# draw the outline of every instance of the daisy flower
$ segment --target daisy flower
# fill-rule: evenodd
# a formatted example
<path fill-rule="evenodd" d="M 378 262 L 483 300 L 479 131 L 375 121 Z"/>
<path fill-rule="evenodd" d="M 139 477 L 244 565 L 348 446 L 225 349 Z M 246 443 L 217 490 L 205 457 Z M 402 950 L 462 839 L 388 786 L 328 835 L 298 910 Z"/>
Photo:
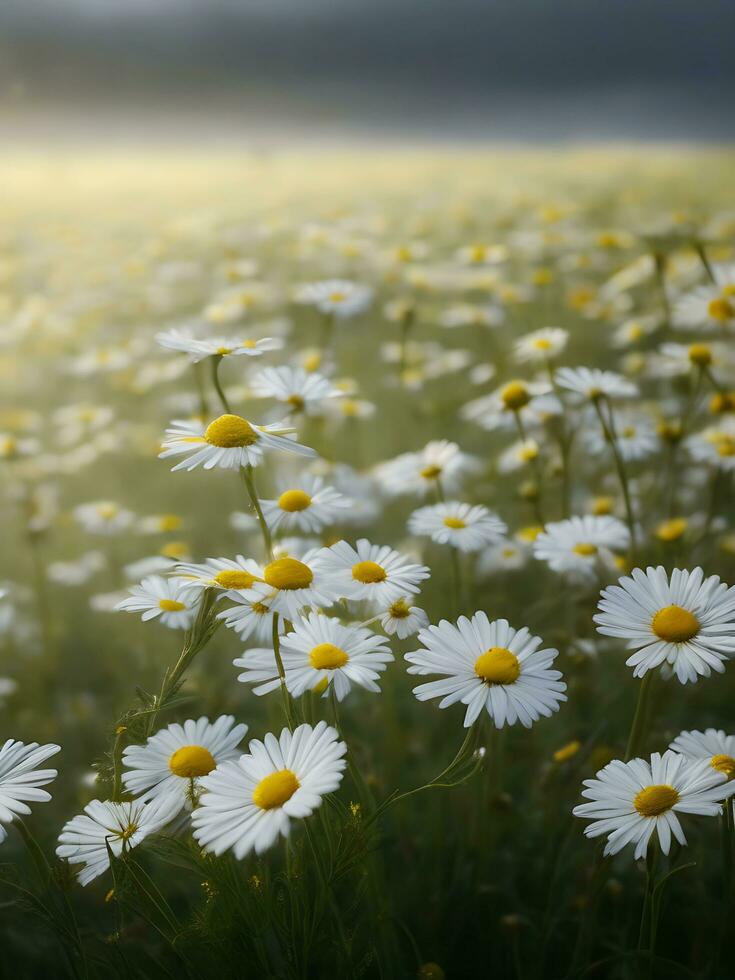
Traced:
<path fill-rule="evenodd" d="M 422 630 L 417 637 L 423 648 L 404 655 L 412 675 L 442 674 L 444 678 L 423 684 L 413 690 L 419 701 L 440 698 L 440 709 L 460 701 L 467 706 L 464 727 L 471 726 L 485 708 L 497 728 L 520 721 L 524 727 L 529 727 L 541 716 L 550 716 L 566 698 L 566 686 L 559 671 L 551 669 L 558 652 L 554 649 L 540 649 L 543 640 L 532 635 L 526 627 L 516 631 L 506 620 L 489 621 L 485 612 L 476 612 L 470 620 L 462 615 L 455 626 L 446 620 Z"/>
<path fill-rule="evenodd" d="M 461 407 L 460 416 L 465 420 L 474 422 L 487 431 L 516 429 L 519 419 L 524 429 L 541 425 L 548 419 L 561 413 L 562 407 L 557 397 L 549 392 L 548 387 L 545 383 L 516 380 L 507 383 L 488 395 L 472 400 Z"/>
<path fill-rule="evenodd" d="M 408 521 L 408 529 L 410 533 L 421 536 L 428 536 L 436 543 L 447 544 L 466 552 L 477 551 L 505 536 L 507 527 L 503 521 L 482 505 L 474 505 L 453 501 L 423 507 L 413 512 Z"/>
<path fill-rule="evenodd" d="M 151 834 L 159 832 L 175 815 L 171 801 L 166 795 L 153 802 L 145 803 L 141 800 L 117 803 L 109 801 L 92 800 L 84 809 L 83 813 L 74 817 L 63 826 L 56 852 L 57 856 L 73 864 L 82 864 L 83 868 L 78 873 L 79 883 L 85 886 L 105 872 L 110 864 L 108 848 L 116 858 L 135 847 Z"/>
<path fill-rule="evenodd" d="M 211 724 L 207 717 L 172 724 L 147 739 L 145 745 L 129 745 L 123 753 L 123 763 L 129 770 L 123 773 L 123 782 L 126 790 L 146 803 L 166 797 L 171 801 L 171 817 L 185 807 L 190 808 L 197 797 L 200 778 L 208 774 L 220 763 L 236 758 L 241 754 L 237 747 L 247 731 L 247 724 L 234 724 L 234 716 L 224 714 Z"/>
<path fill-rule="evenodd" d="M 533 543 L 534 557 L 545 562 L 555 571 L 589 578 L 595 576 L 600 567 L 614 568 L 614 551 L 626 551 L 630 543 L 630 533 L 626 525 L 615 517 L 585 515 L 547 524 Z"/>
<path fill-rule="evenodd" d="M 129 528 L 134 520 L 134 514 L 112 501 L 97 501 L 80 505 L 74 508 L 73 513 L 74 518 L 87 533 L 106 535 L 115 535 Z"/>
<path fill-rule="evenodd" d="M 655 831 L 663 854 L 669 854 L 672 835 L 682 845 L 687 844 L 677 813 L 717 816 L 721 811 L 721 802 L 735 792 L 735 782 L 729 782 L 726 774 L 712 767 L 708 759 L 691 760 L 669 750 L 663 754 L 653 753 L 649 762 L 639 758 L 626 762 L 614 760 L 597 773 L 594 779 L 585 780 L 582 796 L 591 801 L 575 806 L 572 814 L 593 821 L 583 830 L 587 837 L 607 836 L 604 855 L 614 855 L 629 844 L 635 844 L 634 859 L 645 857 L 650 839 Z"/>
<path fill-rule="evenodd" d="M 566 330 L 556 327 L 547 327 L 532 332 L 521 337 L 514 345 L 514 351 L 516 362 L 544 362 L 556 356 L 563 351 L 567 344 L 569 335 Z"/>
<path fill-rule="evenodd" d="M 540 450 L 538 442 L 534 439 L 519 440 L 505 450 L 500 456 L 498 462 L 499 472 L 504 474 L 516 471 L 532 463 L 538 458 Z"/>
<path fill-rule="evenodd" d="M 456 443 L 445 440 L 430 441 L 421 451 L 402 454 L 394 459 L 378 465 L 374 470 L 374 474 L 384 492 L 390 495 L 415 494 L 421 496 L 434 491 L 439 485 L 444 493 L 454 493 L 460 488 L 463 478 L 479 468 L 479 461 L 474 457 L 461 451 Z"/>
<path fill-rule="evenodd" d="M 410 599 L 401 597 L 390 604 L 381 617 L 381 626 L 388 635 L 395 635 L 400 639 L 404 639 L 429 625 L 429 616 L 422 608 L 410 605 Z"/>
<path fill-rule="evenodd" d="M 182 588 L 198 591 L 209 588 L 227 593 L 228 598 L 234 598 L 237 591 L 251 589 L 254 582 L 260 579 L 263 568 L 255 561 L 238 554 L 235 559 L 211 558 L 200 564 L 183 562 L 176 564 L 173 574 Z"/>
<path fill-rule="evenodd" d="M 624 639 L 628 649 L 635 650 L 625 663 L 634 668 L 634 676 L 641 677 L 648 671 L 665 663 L 670 666 L 681 683 L 696 682 L 699 676 L 709 676 L 712 670 L 724 672 L 723 662 L 735 653 L 735 587 L 729 589 L 716 575 L 705 578 L 700 566 L 691 571 L 674 569 L 669 577 L 663 566 L 649 567 L 644 571 L 639 567 L 602 592 L 594 620 L 600 634 Z"/>
<path fill-rule="evenodd" d="M 274 399 L 287 406 L 290 413 L 303 412 L 308 415 L 317 413 L 323 400 L 341 397 L 344 393 L 332 384 L 327 378 L 315 372 L 308 372 L 302 367 L 279 366 L 265 368 L 252 379 L 251 386 L 253 394 L 257 397 Z"/>
<path fill-rule="evenodd" d="M 258 465 L 262 462 L 264 449 L 278 450 L 308 457 L 316 457 L 315 450 L 301 445 L 289 437 L 294 430 L 278 424 L 256 425 L 237 415 L 225 414 L 215 419 L 206 426 L 196 421 L 175 420 L 167 431 L 159 457 L 186 456 L 184 460 L 173 467 L 172 472 L 182 469 L 191 470 L 200 465 L 207 470 L 216 467 L 231 469 Z"/>
<path fill-rule="evenodd" d="M 257 340 L 228 337 L 209 338 L 204 340 L 193 338 L 173 329 L 168 331 L 156 333 L 155 338 L 159 345 L 167 349 L 184 352 L 188 354 L 192 362 L 196 363 L 207 357 L 214 356 L 220 357 L 235 356 L 259 356 L 268 351 L 281 349 L 285 343 L 281 337 L 265 337 Z"/>
<path fill-rule="evenodd" d="M 368 600 L 384 608 L 393 601 L 419 592 L 419 583 L 430 576 L 429 568 L 413 563 L 404 556 L 389 547 L 371 544 L 367 539 L 359 539 L 354 547 L 343 540 L 320 552 L 320 563 L 334 590 L 339 596 L 354 600 Z"/>
<path fill-rule="evenodd" d="M 114 608 L 118 611 L 143 612 L 142 618 L 143 623 L 158 617 L 164 626 L 175 629 L 189 629 L 197 612 L 198 597 L 192 597 L 190 589 L 175 579 L 165 578 L 159 575 L 148 575 L 139 584 L 130 589 L 131 595 L 116 604 Z"/>
<path fill-rule="evenodd" d="M 677 329 L 721 330 L 735 325 L 735 288 L 716 284 L 700 286 L 680 298 L 675 304 L 672 316 L 672 326 Z"/>
<path fill-rule="evenodd" d="M 274 613 L 268 604 L 262 601 L 261 597 L 247 597 L 241 593 L 232 593 L 227 597 L 236 604 L 216 614 L 218 619 L 224 620 L 225 626 L 233 630 L 243 642 L 248 640 L 253 636 L 258 643 L 271 642 L 272 637 Z M 279 629 L 285 628 L 282 619 Z"/>
<path fill-rule="evenodd" d="M 293 733 L 284 728 L 279 739 L 269 733 L 263 741 L 250 741 L 249 752 L 235 761 L 226 762 L 202 779 L 202 794 L 199 807 L 191 814 L 195 838 L 204 849 L 219 855 L 231 848 L 239 860 L 254 850 L 258 855 L 271 847 L 280 835 L 289 836 L 291 818 L 307 818 L 321 804 L 323 796 L 336 790 L 343 777 L 347 747 L 336 731 L 321 720 L 315 727 L 305 724 L 297 727 Z"/>
<path fill-rule="evenodd" d="M 339 519 L 344 511 L 350 509 L 352 502 L 332 487 L 326 486 L 322 478 L 304 474 L 297 482 L 282 484 L 278 498 L 260 501 L 265 520 L 272 532 L 285 531 L 295 531 L 314 534 L 319 532 Z"/>
<path fill-rule="evenodd" d="M 636 412 L 619 412 L 615 418 L 615 438 L 619 454 L 626 463 L 645 459 L 660 449 L 660 443 L 656 428 L 650 419 Z M 583 429 L 582 440 L 585 448 L 595 456 L 609 451 L 609 443 L 600 427 L 591 426 Z"/>
<path fill-rule="evenodd" d="M 724 471 L 735 471 L 735 421 L 726 418 L 714 426 L 710 426 L 686 439 L 686 449 L 693 459 Z"/>
<path fill-rule="evenodd" d="M 325 697 L 331 684 L 338 701 L 342 701 L 354 684 L 378 694 L 380 690 L 377 681 L 380 674 L 394 658 L 383 638 L 364 628 L 345 626 L 335 619 L 317 613 L 313 613 L 295 622 L 293 630 L 281 638 L 280 651 L 286 677 L 287 688 L 293 697 L 298 697 L 308 690 L 324 690 Z M 262 695 L 279 688 L 280 680 L 273 649 L 248 650 L 244 656 L 233 661 L 234 665 L 244 669 L 237 679 L 243 683 L 259 684 L 254 689 L 255 695 Z"/>
<path fill-rule="evenodd" d="M 634 384 L 615 372 L 592 368 L 583 367 L 575 368 L 564 367 L 558 369 L 555 374 L 555 379 L 557 384 L 582 399 L 594 400 L 604 396 L 611 399 L 616 398 L 635 397 L 639 392 Z"/>
<path fill-rule="evenodd" d="M 728 735 L 722 730 L 709 728 L 702 732 L 697 730 L 681 732 L 672 742 L 669 747 L 673 751 L 681 754 L 690 759 L 707 759 L 713 768 L 725 774 L 730 781 L 735 775 L 735 735 Z"/>
<path fill-rule="evenodd" d="M 346 280 L 336 280 L 315 281 L 300 288 L 297 294 L 297 301 L 304 304 L 313 306 L 322 313 L 332 315 L 339 319 L 346 319 L 360 314 L 368 308 L 372 300 L 373 294 L 371 288 Z"/>
<path fill-rule="evenodd" d="M 6 824 L 10 824 L 18 815 L 27 816 L 32 812 L 27 802 L 48 802 L 52 796 L 41 788 L 57 777 L 57 769 L 39 769 L 38 766 L 51 756 L 60 751 L 60 746 L 52 744 L 25 743 L 8 738 L 0 749 L 0 843 L 7 838 Z"/>
<path fill-rule="evenodd" d="M 298 559 L 289 555 L 276 558 L 262 568 L 260 580 L 253 583 L 252 588 L 244 592 L 245 599 L 262 603 L 272 611 L 294 621 L 304 607 L 329 607 L 338 596 L 323 556 L 325 549 L 308 551 Z"/>
<path fill-rule="evenodd" d="M 502 540 L 482 551 L 477 563 L 477 574 L 482 576 L 502 571 L 516 570 L 524 566 L 528 556 L 528 549 L 522 545 L 509 540 Z"/>

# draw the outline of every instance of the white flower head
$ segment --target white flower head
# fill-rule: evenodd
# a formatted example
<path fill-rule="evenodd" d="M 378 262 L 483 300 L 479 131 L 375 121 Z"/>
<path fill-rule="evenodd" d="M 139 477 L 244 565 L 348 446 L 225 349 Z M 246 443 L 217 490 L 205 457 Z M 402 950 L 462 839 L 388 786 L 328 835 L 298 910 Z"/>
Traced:
<path fill-rule="evenodd" d="M 533 543 L 534 557 L 545 562 L 555 571 L 579 578 L 593 579 L 600 570 L 609 571 L 615 567 L 614 552 L 625 551 L 630 544 L 630 533 L 626 525 L 615 517 L 584 515 L 556 522 L 549 522 Z"/>
<path fill-rule="evenodd" d="M 287 483 L 281 482 L 279 495 L 274 499 L 260 501 L 265 519 L 271 531 L 275 533 L 281 531 L 316 534 L 345 516 L 345 512 L 350 510 L 352 502 L 333 487 L 325 485 L 325 481 L 320 477 L 307 474 Z"/>
<path fill-rule="evenodd" d="M 420 508 L 412 513 L 407 524 L 409 532 L 416 535 L 429 537 L 438 544 L 446 544 L 466 552 L 478 551 L 502 538 L 507 533 L 507 527 L 502 520 L 482 505 L 472 505 L 455 501 L 448 501 Z"/>
<path fill-rule="evenodd" d="M 381 616 L 381 625 L 388 635 L 395 635 L 400 639 L 404 639 L 418 632 L 429 624 L 428 614 L 421 608 L 410 604 L 410 599 L 402 597 L 390 603 Z"/>
<path fill-rule="evenodd" d="M 354 600 L 366 600 L 383 607 L 400 598 L 418 593 L 422 581 L 430 576 L 429 568 L 410 562 L 407 558 L 389 547 L 371 544 L 367 539 L 359 539 L 353 547 L 345 541 L 340 541 L 328 548 L 323 549 L 319 554 L 320 566 L 328 577 L 335 594 L 341 597 Z"/>
<path fill-rule="evenodd" d="M 256 340 L 238 337 L 219 337 L 203 339 L 194 338 L 175 329 L 167 331 L 156 334 L 155 338 L 158 344 L 166 349 L 184 352 L 188 354 L 192 362 L 196 363 L 207 357 L 259 356 L 269 351 L 281 349 L 285 345 L 282 337 L 264 337 Z"/>
<path fill-rule="evenodd" d="M 339 388 L 335 387 L 329 379 L 315 372 L 308 372 L 302 367 L 281 366 L 264 368 L 252 380 L 251 384 L 253 395 L 263 398 L 272 398 L 285 405 L 291 413 L 301 412 L 308 415 L 317 413 L 325 400 L 341 397 L 343 393 Z"/>
<path fill-rule="evenodd" d="M 580 367 L 576 368 L 564 367 L 557 370 L 555 376 L 558 385 L 576 395 L 579 400 L 594 400 L 604 396 L 610 399 L 633 397 L 638 394 L 638 389 L 634 384 L 615 372 L 594 368 Z"/>
<path fill-rule="evenodd" d="M 27 803 L 48 802 L 51 798 L 51 794 L 41 788 L 57 777 L 57 769 L 39 769 L 38 766 L 60 750 L 60 746 L 52 744 L 25 743 L 8 738 L 0 749 L 0 843 L 6 839 L 7 833 L 5 826 L 14 820 L 16 816 L 27 816 L 32 812 Z"/>
<path fill-rule="evenodd" d="M 130 589 L 131 595 L 116 604 L 114 608 L 119 611 L 142 612 L 143 623 L 158 617 L 164 626 L 175 629 L 189 629 L 196 615 L 198 606 L 198 597 L 192 595 L 191 589 L 184 586 L 180 581 L 158 575 L 148 575 L 139 584 Z"/>
<path fill-rule="evenodd" d="M 556 356 L 563 351 L 567 344 L 569 335 L 566 330 L 556 327 L 545 327 L 525 335 L 516 341 L 514 349 L 515 359 L 519 362 L 542 362 L 547 361 Z"/>
<path fill-rule="evenodd" d="M 360 314 L 368 308 L 372 301 L 373 293 L 370 288 L 347 280 L 326 280 L 308 284 L 300 288 L 297 293 L 297 301 L 304 304 L 313 306 L 322 313 L 332 315 L 339 319 L 346 319 Z"/>

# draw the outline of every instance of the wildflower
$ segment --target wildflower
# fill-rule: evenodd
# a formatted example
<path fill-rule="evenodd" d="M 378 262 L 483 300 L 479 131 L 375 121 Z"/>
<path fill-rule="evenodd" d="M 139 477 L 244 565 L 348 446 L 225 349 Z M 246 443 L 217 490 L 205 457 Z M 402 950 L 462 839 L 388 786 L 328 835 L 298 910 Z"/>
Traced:
<path fill-rule="evenodd" d="M 633 397 L 639 393 L 636 386 L 615 372 L 593 368 L 582 367 L 576 368 L 563 367 L 558 369 L 555 376 L 557 384 L 582 399 L 595 400 L 603 396 L 611 399 Z"/>
<path fill-rule="evenodd" d="M 119 611 L 142 612 L 141 621 L 145 622 L 158 617 L 163 625 L 173 629 L 188 629 L 192 624 L 197 611 L 197 598 L 192 599 L 190 591 L 181 582 L 158 575 L 148 575 L 139 584 L 130 589 L 131 595 L 116 604 L 114 608 Z"/>
<path fill-rule="evenodd" d="M 206 562 L 201 564 L 182 562 L 175 564 L 174 574 L 182 589 L 198 591 L 209 588 L 225 593 L 232 599 L 235 593 L 252 588 L 254 582 L 259 581 L 263 570 L 258 563 L 241 555 L 237 555 L 235 559 L 217 558 L 209 558 Z"/>
<path fill-rule="evenodd" d="M 547 361 L 556 356 L 563 351 L 567 344 L 569 335 L 567 331 L 557 327 L 546 327 L 525 335 L 516 342 L 514 347 L 515 359 L 519 362 L 542 362 Z"/>
<path fill-rule="evenodd" d="M 316 307 L 321 313 L 333 315 L 339 319 L 346 319 L 360 314 L 368 308 L 372 300 L 372 290 L 366 287 L 347 280 L 326 280 L 305 285 L 297 292 L 297 302 Z"/>
<path fill-rule="evenodd" d="M 324 556 L 325 549 L 307 551 L 299 558 L 288 555 L 276 557 L 261 568 L 259 577 L 249 590 L 244 590 L 243 594 L 245 599 L 264 604 L 268 609 L 294 621 L 304 607 L 328 607 L 337 599 L 338 593 L 332 581 Z"/>
<path fill-rule="evenodd" d="M 410 599 L 402 597 L 390 603 L 381 618 L 381 627 L 390 635 L 396 635 L 399 639 L 403 639 L 418 632 L 429 624 L 429 618 L 425 610 L 410 604 Z"/>
<path fill-rule="evenodd" d="M 157 343 L 167 349 L 187 353 L 194 364 L 207 357 L 259 356 L 269 351 L 281 349 L 284 343 L 282 337 L 265 337 L 255 340 L 236 337 L 216 337 L 203 340 L 194 338 L 174 329 L 154 335 Z"/>
<path fill-rule="evenodd" d="M 57 777 L 57 769 L 42 769 L 36 768 L 61 749 L 59 745 L 51 744 L 25 743 L 8 738 L 0 749 L 0 844 L 8 837 L 5 825 L 9 824 L 19 815 L 26 816 L 32 813 L 28 803 L 48 802 L 51 798 L 51 794 L 41 788 Z"/>
<path fill-rule="evenodd" d="M 272 532 L 283 531 L 297 531 L 303 533 L 317 533 L 341 518 L 345 511 L 350 509 L 352 502 L 331 486 L 327 486 L 321 477 L 305 475 L 296 481 L 286 483 L 282 482 L 278 496 L 274 499 L 260 501 L 265 519 Z"/>
<path fill-rule="evenodd" d="M 422 536 L 427 536 L 437 543 L 450 545 L 466 552 L 478 551 L 488 545 L 497 541 L 505 535 L 507 528 L 504 522 L 484 506 L 451 501 L 436 504 L 418 509 L 409 517 L 408 528 L 410 533 Z"/>
<path fill-rule="evenodd" d="M 626 551 L 630 542 L 630 532 L 624 524 L 615 517 L 586 515 L 581 517 L 577 516 L 561 521 L 548 523 L 535 540 L 533 546 L 534 555 L 538 560 L 546 561 L 553 570 L 584 578 L 594 577 L 600 568 L 609 569 L 614 568 L 614 551 Z"/>
<path fill-rule="evenodd" d="M 295 368 L 283 366 L 265 368 L 253 377 L 251 385 L 253 394 L 258 397 L 275 399 L 286 407 L 291 414 L 301 412 L 307 415 L 312 415 L 317 413 L 325 400 L 341 397 L 343 392 L 332 384 L 327 378 L 315 372 L 308 372 L 300 367 Z"/>
<path fill-rule="evenodd" d="M 387 546 L 374 545 L 365 539 L 359 539 L 354 547 L 343 540 L 320 552 L 320 566 L 328 577 L 336 594 L 348 599 L 369 601 L 383 607 L 393 601 L 419 592 L 419 583 L 429 577 L 429 568 L 410 562 L 403 555 Z"/>
<path fill-rule="evenodd" d="M 82 528 L 88 533 L 106 535 L 115 535 L 129 528 L 134 520 L 134 514 L 113 501 L 97 501 L 80 505 L 74 508 L 73 515 Z"/>
<path fill-rule="evenodd" d="M 454 493 L 461 485 L 464 476 L 478 469 L 478 461 L 473 457 L 461 451 L 456 443 L 445 440 L 430 441 L 421 451 L 402 454 L 394 459 L 378 465 L 374 472 L 382 490 L 390 495 L 414 494 L 422 497 L 440 487 L 444 493 Z"/>

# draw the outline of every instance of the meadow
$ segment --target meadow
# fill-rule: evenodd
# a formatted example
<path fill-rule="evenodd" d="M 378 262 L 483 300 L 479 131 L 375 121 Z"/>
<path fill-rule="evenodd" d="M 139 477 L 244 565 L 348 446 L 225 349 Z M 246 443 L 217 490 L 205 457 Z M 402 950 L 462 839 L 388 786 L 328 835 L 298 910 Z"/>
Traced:
<path fill-rule="evenodd" d="M 0 170 L 8 206 L 0 237 L 0 699 L 5 739 L 50 748 L 0 750 L 0 977 L 506 978 L 724 978 L 731 976 L 729 935 L 735 904 L 733 837 L 735 591 L 732 479 L 735 468 L 735 226 L 732 151 L 614 147 L 489 151 L 479 148 L 334 150 L 324 147 L 293 152 L 68 150 L 4 156 Z"/>

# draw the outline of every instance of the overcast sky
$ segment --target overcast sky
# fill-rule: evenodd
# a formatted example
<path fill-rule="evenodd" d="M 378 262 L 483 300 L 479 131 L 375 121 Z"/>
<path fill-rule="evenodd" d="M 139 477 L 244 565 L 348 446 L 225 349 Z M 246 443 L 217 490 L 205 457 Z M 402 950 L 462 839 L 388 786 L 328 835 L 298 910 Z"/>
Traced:
<path fill-rule="evenodd" d="M 110 127 L 222 133 L 244 137 L 255 132 L 320 134 L 389 131 L 412 136 L 567 139 L 634 137 L 731 140 L 735 88 L 735 0 L 0 0 L 0 120 L 19 125 Z"/>

